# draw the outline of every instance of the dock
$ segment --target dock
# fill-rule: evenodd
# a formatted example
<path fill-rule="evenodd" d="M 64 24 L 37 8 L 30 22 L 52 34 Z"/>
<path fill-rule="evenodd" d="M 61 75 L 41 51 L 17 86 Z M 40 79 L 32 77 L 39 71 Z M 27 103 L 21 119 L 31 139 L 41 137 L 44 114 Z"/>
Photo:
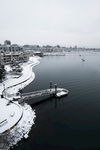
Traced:
<path fill-rule="evenodd" d="M 52 88 L 43 90 L 37 91 L 26 93 L 20 94 L 20 98 L 18 100 L 19 103 L 28 102 L 31 100 L 32 104 L 36 104 L 44 101 L 45 100 L 44 97 L 49 97 L 62 98 L 60 97 L 68 95 L 69 91 L 66 89 L 61 88 L 57 88 L 56 84 L 55 87 L 56 88 Z"/>

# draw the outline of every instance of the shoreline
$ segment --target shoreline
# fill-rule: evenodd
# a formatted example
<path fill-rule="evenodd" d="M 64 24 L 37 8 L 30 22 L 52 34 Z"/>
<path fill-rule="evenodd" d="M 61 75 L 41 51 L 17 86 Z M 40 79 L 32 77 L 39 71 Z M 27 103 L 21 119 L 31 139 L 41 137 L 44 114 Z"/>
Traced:
<path fill-rule="evenodd" d="M 12 100 L 13 97 L 16 97 L 16 93 L 20 90 L 18 89 L 22 89 L 28 85 L 35 79 L 35 75 L 33 71 L 32 72 L 32 68 L 39 64 L 40 63 L 39 59 L 41 58 L 39 57 L 30 57 L 30 60 L 26 63 L 22 64 L 23 71 L 22 72 L 22 76 L 16 79 L 16 78 L 6 80 L 5 82 L 4 80 L 5 87 L 6 88 L 1 91 L 3 92 L 5 90 L 6 97 L 10 100 Z"/>
<path fill-rule="evenodd" d="M 32 56 L 34 57 L 30 57 L 29 61 L 25 63 L 22 64 L 23 71 L 22 72 L 22 76 L 16 79 L 17 78 L 12 78 L 12 77 L 5 80 L 4 83 L 6 85 L 5 88 L 5 90 L 3 84 L 0 84 L 0 96 L 4 90 L 5 92 L 5 98 L 0 98 L 0 113 L 0 124 L 1 122 L 0 131 L 0 140 L 4 138 L 5 139 L 4 137 L 7 136 L 8 138 L 14 136 L 14 140 L 10 143 L 7 149 L 13 145 L 17 144 L 17 142 L 21 140 L 23 137 L 27 138 L 28 136 L 29 131 L 30 131 L 33 124 L 34 124 L 35 112 L 28 104 L 24 104 L 23 106 L 19 105 L 17 101 L 15 102 L 13 102 L 8 105 L 8 101 L 13 99 L 13 98 L 19 90 L 20 89 L 22 89 L 28 85 L 35 79 L 35 75 L 32 69 L 41 62 L 39 61 L 40 57 L 36 57 Z M 2 124 L 2 123 L 6 118 L 7 122 L 8 123 Z M 16 128 L 20 129 L 17 131 L 14 129 Z M 0 147 L 2 144 L 3 143 L 0 143 Z M 22 127 L 23 129 L 23 130 L 21 129 Z M 7 65 L 6 68 L 7 70 Z M 23 132 L 24 129 L 24 134 Z M 14 133 L 17 132 L 16 134 Z M 18 133 L 21 132 L 20 134 Z M 24 123 L 25 122 L 27 123 Z M 6 134 L 7 133 L 9 134 Z"/>

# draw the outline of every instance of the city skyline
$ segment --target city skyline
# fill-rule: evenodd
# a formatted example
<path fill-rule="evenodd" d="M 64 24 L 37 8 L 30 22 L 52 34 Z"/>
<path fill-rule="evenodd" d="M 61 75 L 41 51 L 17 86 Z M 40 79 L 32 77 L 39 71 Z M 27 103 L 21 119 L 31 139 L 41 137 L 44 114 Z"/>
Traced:
<path fill-rule="evenodd" d="M 100 35 L 100 1 L 98 0 L 86 0 L 82 1 L 78 0 L 45 0 L 13 0 L 8 0 L 10 1 L 4 0 L 0 0 L 1 4 L 0 5 L 0 16 L 1 20 L 0 27 L 0 43 L 2 43 L 7 39 L 12 41 L 12 43 L 17 43 L 21 45 L 28 44 L 30 44 L 35 45 L 33 44 L 42 45 L 58 45 L 58 44 L 62 46 L 73 46 L 78 45 L 76 46 L 83 47 L 100 48 L 100 41 L 99 43 Z"/>

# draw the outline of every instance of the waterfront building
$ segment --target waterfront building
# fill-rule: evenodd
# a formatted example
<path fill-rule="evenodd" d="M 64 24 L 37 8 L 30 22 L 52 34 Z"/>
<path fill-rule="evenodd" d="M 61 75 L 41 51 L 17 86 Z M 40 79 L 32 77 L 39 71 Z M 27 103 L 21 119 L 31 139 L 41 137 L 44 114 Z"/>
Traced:
<path fill-rule="evenodd" d="M 27 54 L 23 52 L 8 52 L 10 53 L 4 52 L 0 52 L 0 61 L 4 64 L 9 64 L 14 61 L 20 62 L 24 62 L 28 61 L 29 58 Z"/>
<path fill-rule="evenodd" d="M 4 45 L 7 45 L 5 46 L 9 45 L 10 46 L 11 45 L 11 41 L 7 40 L 5 40 L 4 43 Z"/>
<path fill-rule="evenodd" d="M 39 51 L 35 52 L 33 52 L 34 56 L 36 56 L 43 57 L 43 53 Z"/>
<path fill-rule="evenodd" d="M 7 40 L 6 41 L 5 39 L 4 44 L 1 45 L 0 43 L 0 62 L 4 64 L 8 64 L 12 62 L 13 61 L 21 62 L 25 62 L 28 61 L 29 57 L 29 55 L 25 52 L 23 51 L 23 47 L 20 46 L 16 44 L 12 44 L 11 46 L 11 41 Z"/>

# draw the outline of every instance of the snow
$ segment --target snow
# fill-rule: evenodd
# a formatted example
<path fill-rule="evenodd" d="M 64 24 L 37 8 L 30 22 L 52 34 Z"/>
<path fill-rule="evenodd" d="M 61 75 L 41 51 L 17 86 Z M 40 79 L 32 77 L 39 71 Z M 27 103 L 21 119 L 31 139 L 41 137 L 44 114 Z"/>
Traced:
<path fill-rule="evenodd" d="M 5 81 L 3 81 L 3 85 L 1 82 L 0 85 L 0 96 L 5 88 L 4 96 L 5 94 L 5 98 L 0 98 L 0 149 L 4 150 L 8 150 L 11 146 L 15 145 L 20 140 L 24 137 L 24 138 L 28 138 L 28 134 L 31 129 L 31 128 L 34 123 L 35 115 L 35 111 L 27 104 L 22 105 L 24 106 L 19 105 L 18 102 L 14 103 L 9 103 L 9 106 L 8 103 L 9 101 L 7 100 L 12 100 L 15 95 L 16 98 L 16 94 L 18 91 L 26 86 L 34 80 L 35 76 L 34 72 L 32 70 L 33 67 L 39 64 L 39 57 L 33 56 L 35 57 L 30 57 L 29 61 L 25 63 L 24 62 L 21 66 L 23 69 L 22 74 L 23 75 L 18 78 L 12 78 L 12 76 L 8 74 L 6 77 Z M 8 73 L 12 69 L 8 65 L 5 67 Z M 6 132 L 3 131 L 8 131 Z"/>
<path fill-rule="evenodd" d="M 11 65 L 6 65 L 5 68 L 6 72 L 8 72 L 12 70 L 10 66 Z"/>
<path fill-rule="evenodd" d="M 31 129 L 33 124 L 34 124 L 35 115 L 35 111 L 33 111 L 31 107 L 29 105 L 25 104 L 24 105 L 22 108 L 23 108 L 23 116 L 21 120 L 19 121 L 17 125 L 12 128 L 12 129 L 7 132 L 9 133 L 4 134 L 1 136 L 0 137 L 0 150 L 7 150 L 11 148 L 9 147 L 13 147 L 15 145 L 24 137 L 25 139 L 28 138 L 28 135 Z"/>
<path fill-rule="evenodd" d="M 3 99 L 2 98 L 2 102 L 0 99 L 0 108 L 2 108 L 2 111 L 0 111 L 0 123 L 2 123 L 5 119 L 7 123 L 4 125 L 0 127 L 0 134 L 6 131 L 16 124 L 18 122 L 22 115 L 22 110 L 20 106 L 21 105 L 18 105 L 14 103 L 7 105 L 7 100 Z"/>
<path fill-rule="evenodd" d="M 60 97 L 67 94 L 66 92 L 62 91 L 60 92 L 59 92 L 55 95 L 58 97 Z"/>
<path fill-rule="evenodd" d="M 68 90 L 62 88 L 58 88 L 58 92 L 56 93 L 56 97 L 61 97 L 68 94 Z"/>
<path fill-rule="evenodd" d="M 11 81 L 11 78 L 5 81 L 4 82 L 6 90 L 6 97 L 12 100 L 13 97 L 17 95 L 16 94 L 19 90 L 20 89 L 24 88 L 25 87 L 34 80 L 35 76 L 34 71 L 33 73 L 32 68 L 40 63 L 39 61 L 40 57 L 37 57 L 33 56 L 35 57 L 30 57 L 29 61 L 23 64 L 22 65 L 23 70 L 22 72 L 22 76 L 19 78 L 13 78 Z M 3 89 L 3 86 L 2 87 Z M 14 87 L 11 87 L 12 86 Z"/>

